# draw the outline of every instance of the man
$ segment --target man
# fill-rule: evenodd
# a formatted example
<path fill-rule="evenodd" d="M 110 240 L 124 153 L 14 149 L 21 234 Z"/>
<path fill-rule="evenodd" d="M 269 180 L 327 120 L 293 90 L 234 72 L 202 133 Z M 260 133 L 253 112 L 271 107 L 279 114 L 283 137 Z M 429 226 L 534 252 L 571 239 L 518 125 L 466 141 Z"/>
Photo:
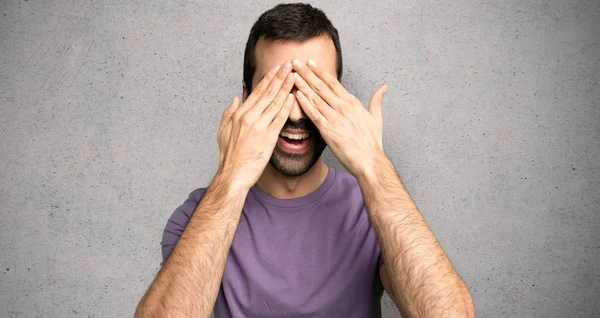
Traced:
<path fill-rule="evenodd" d="M 342 74 L 342 55 L 337 31 L 322 11 L 305 4 L 281 4 L 264 13 L 252 27 L 245 51 L 242 105 L 236 97 L 223 115 L 218 134 L 220 153 L 219 169 L 209 186 L 192 191 L 186 201 L 174 211 L 165 228 L 162 241 L 163 266 L 136 309 L 136 317 L 208 317 L 214 308 L 216 317 L 380 317 L 380 302 L 383 286 L 405 317 L 472 317 L 474 309 L 468 289 L 455 271 L 397 176 L 395 169 L 383 151 L 381 104 L 386 85 L 376 90 L 370 101 L 368 110 L 338 82 Z M 320 158 L 326 144 L 349 172 L 338 171 L 325 165 Z"/>

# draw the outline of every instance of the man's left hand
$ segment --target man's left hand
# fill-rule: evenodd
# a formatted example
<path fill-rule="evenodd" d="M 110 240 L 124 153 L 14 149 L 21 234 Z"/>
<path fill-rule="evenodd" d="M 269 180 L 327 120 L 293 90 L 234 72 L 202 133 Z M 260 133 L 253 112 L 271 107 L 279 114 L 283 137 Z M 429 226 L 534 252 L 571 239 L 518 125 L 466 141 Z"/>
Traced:
<path fill-rule="evenodd" d="M 306 65 L 296 58 L 293 62 L 296 79 L 295 84 L 298 89 L 296 97 L 302 109 L 315 125 L 323 138 L 334 154 L 349 172 L 356 177 L 372 173 L 375 169 L 378 159 L 385 156 L 382 143 L 382 117 L 381 106 L 383 95 L 388 88 L 387 84 L 381 86 L 372 94 L 367 112 L 362 103 L 342 86 L 335 76 L 317 67 L 313 60 L 309 60 Z"/>

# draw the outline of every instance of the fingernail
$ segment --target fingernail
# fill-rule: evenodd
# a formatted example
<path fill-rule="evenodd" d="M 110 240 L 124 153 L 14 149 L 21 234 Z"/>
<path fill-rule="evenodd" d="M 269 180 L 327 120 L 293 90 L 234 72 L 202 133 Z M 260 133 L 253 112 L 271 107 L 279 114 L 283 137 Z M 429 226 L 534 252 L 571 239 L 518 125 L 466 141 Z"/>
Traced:
<path fill-rule="evenodd" d="M 273 73 L 277 72 L 280 68 L 282 66 L 278 65 L 274 67 L 273 66 L 272 71 Z"/>
<path fill-rule="evenodd" d="M 293 74 L 296 79 L 296 80 L 300 81 L 301 79 L 301 77 L 298 73 L 294 72 Z"/>
<path fill-rule="evenodd" d="M 293 59 L 292 64 L 293 62 L 293 66 L 297 68 L 301 68 L 302 66 L 302 64 L 300 60 L 298 59 Z"/>
<path fill-rule="evenodd" d="M 316 63 L 313 59 L 309 59 L 307 64 L 312 67 L 316 67 Z"/>
<path fill-rule="evenodd" d="M 289 71 L 292 67 L 290 62 L 285 62 L 283 65 L 283 69 L 287 71 Z"/>

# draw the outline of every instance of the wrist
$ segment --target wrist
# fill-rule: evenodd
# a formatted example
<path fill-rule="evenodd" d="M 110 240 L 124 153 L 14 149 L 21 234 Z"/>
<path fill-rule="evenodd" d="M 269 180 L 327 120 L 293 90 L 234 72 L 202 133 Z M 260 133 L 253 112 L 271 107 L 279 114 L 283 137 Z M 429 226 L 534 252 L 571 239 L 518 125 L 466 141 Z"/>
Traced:
<path fill-rule="evenodd" d="M 373 161 L 373 163 L 363 168 L 360 172 L 356 177 L 359 183 L 368 184 L 372 184 L 376 182 L 381 178 L 381 173 L 385 174 L 389 173 L 390 166 L 394 174 L 395 170 L 392 163 L 384 154 L 378 154 Z"/>
<path fill-rule="evenodd" d="M 220 188 L 225 189 L 226 194 L 228 197 L 242 195 L 246 195 L 250 188 L 245 184 L 239 180 L 235 178 L 234 174 L 227 170 L 220 169 L 215 176 L 212 182 L 218 184 Z"/>

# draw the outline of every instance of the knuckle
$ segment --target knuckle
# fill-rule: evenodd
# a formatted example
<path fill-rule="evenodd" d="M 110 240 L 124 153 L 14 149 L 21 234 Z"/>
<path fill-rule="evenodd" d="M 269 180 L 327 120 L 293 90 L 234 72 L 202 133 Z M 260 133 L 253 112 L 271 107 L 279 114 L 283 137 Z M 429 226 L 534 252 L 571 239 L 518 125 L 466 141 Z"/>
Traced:
<path fill-rule="evenodd" d="M 236 122 L 240 122 L 241 118 L 242 118 L 242 114 L 239 112 L 237 112 L 233 114 L 233 120 Z"/>
<path fill-rule="evenodd" d="M 315 85 L 314 90 L 315 92 L 320 93 L 324 91 L 325 91 L 325 84 L 321 83 L 319 83 Z"/>
<path fill-rule="evenodd" d="M 332 90 L 333 91 L 337 94 L 339 95 L 344 93 L 344 89 L 342 85 L 341 87 L 341 84 L 331 81 L 330 82 L 329 84 Z"/>
<path fill-rule="evenodd" d="M 251 126 L 251 131 L 254 133 L 259 133 L 263 131 L 263 127 L 261 123 L 256 123 Z"/>
<path fill-rule="evenodd" d="M 285 100 L 285 97 L 287 96 L 280 96 L 278 95 L 273 101 L 272 103 L 271 103 L 273 107 L 276 107 L 282 105 Z"/>
<path fill-rule="evenodd" d="M 335 84 L 329 80 L 325 80 L 325 85 L 331 90 L 335 92 L 336 88 Z"/>
<path fill-rule="evenodd" d="M 252 124 L 252 120 L 251 117 L 247 116 L 243 116 L 241 120 L 242 122 L 242 124 L 246 125 L 250 125 Z"/>
<path fill-rule="evenodd" d="M 318 120 L 317 118 L 317 123 L 318 123 L 320 127 L 327 127 L 326 123 L 324 122 L 326 121 L 320 118 Z M 321 128 L 324 129 L 326 132 L 327 128 L 326 128 Z M 332 124 L 334 123 L 330 121 L 330 124 Z M 323 132 L 320 133 L 323 134 L 324 130 Z"/>
<path fill-rule="evenodd" d="M 271 85 L 265 92 L 264 94 L 265 98 L 272 98 L 274 94 L 274 89 Z"/>
<path fill-rule="evenodd" d="M 305 82 L 302 80 L 296 80 L 295 82 L 295 86 L 301 89 L 306 90 L 307 87 L 309 87 L 306 82 Z"/>
<path fill-rule="evenodd" d="M 280 89 L 281 88 L 271 87 L 271 90 L 270 88 L 268 96 L 273 99 L 276 97 Z"/>
<path fill-rule="evenodd" d="M 316 95 L 315 94 L 311 94 L 309 97 L 309 101 L 314 105 L 318 105 L 319 103 L 319 101 Z"/>
<path fill-rule="evenodd" d="M 286 72 L 282 69 L 276 74 L 277 78 L 278 78 L 282 80 L 286 78 L 287 76 L 287 72 Z"/>
<path fill-rule="evenodd" d="M 261 95 L 263 92 L 265 88 L 264 89 L 264 85 L 259 85 L 253 89 L 252 93 L 254 94 Z"/>
<path fill-rule="evenodd" d="M 344 102 L 341 106 L 340 108 L 342 113 L 347 114 L 352 107 L 353 109 L 354 105 L 352 103 Z"/>
<path fill-rule="evenodd" d="M 284 125 L 288 118 L 284 113 L 280 113 L 282 114 L 278 114 L 274 120 L 276 128 L 277 127 L 281 127 Z"/>
<path fill-rule="evenodd" d="M 330 73 L 326 73 L 325 72 L 323 81 L 328 87 L 333 88 L 335 85 L 335 80 L 334 82 L 332 75 Z"/>

